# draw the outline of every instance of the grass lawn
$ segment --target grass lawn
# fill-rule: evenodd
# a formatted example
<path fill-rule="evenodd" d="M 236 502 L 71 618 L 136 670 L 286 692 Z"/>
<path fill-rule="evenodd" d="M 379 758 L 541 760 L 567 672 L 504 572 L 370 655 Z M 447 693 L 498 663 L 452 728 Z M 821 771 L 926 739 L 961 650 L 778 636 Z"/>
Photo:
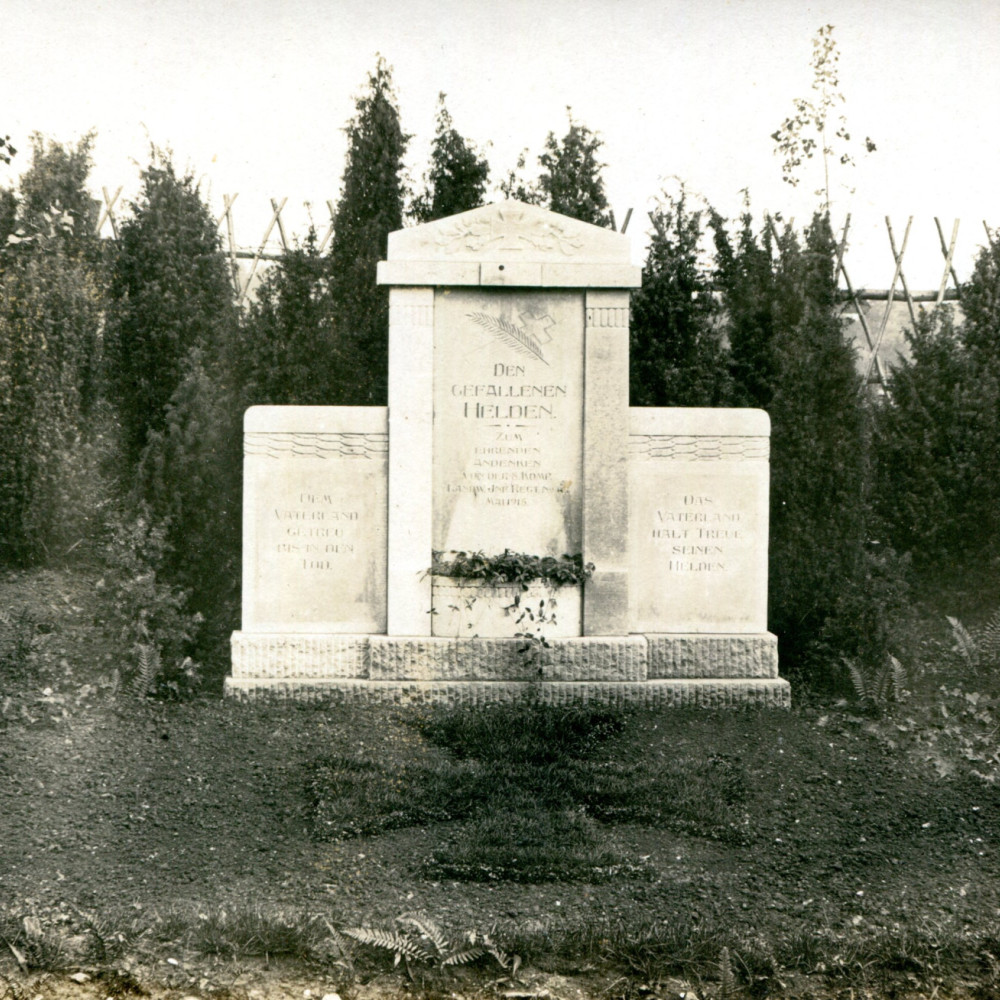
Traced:
<path fill-rule="evenodd" d="M 15 658 L 8 628 L 0 684 L 0 995 L 43 974 L 103 996 L 137 986 L 166 996 L 277 995 L 292 982 L 348 997 L 400 990 L 567 995 L 743 996 L 932 995 L 994 996 L 1000 988 L 1000 804 L 996 692 L 927 672 L 923 691 L 879 718 L 850 705 L 798 707 L 789 712 L 638 712 L 522 706 L 453 712 L 228 703 L 216 698 L 164 705 L 116 694 L 99 627 L 99 595 L 85 574 L 49 572 L 4 580 L 0 599 L 28 602 L 34 624 Z M 947 665 L 947 641 L 931 638 L 927 659 Z"/>

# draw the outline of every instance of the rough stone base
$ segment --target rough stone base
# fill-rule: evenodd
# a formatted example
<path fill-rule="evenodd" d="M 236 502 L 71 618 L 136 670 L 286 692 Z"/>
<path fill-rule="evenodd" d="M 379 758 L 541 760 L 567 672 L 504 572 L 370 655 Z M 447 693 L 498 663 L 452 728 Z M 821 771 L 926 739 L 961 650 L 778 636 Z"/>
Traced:
<path fill-rule="evenodd" d="M 225 695 L 243 700 L 290 699 L 338 704 L 415 706 L 436 704 L 451 705 L 478 705 L 511 701 L 530 694 L 548 704 L 570 704 L 585 701 L 656 708 L 753 706 L 786 709 L 790 704 L 790 689 L 787 681 L 780 679 L 668 679 L 635 682 L 483 681 L 379 681 L 359 679 L 291 680 L 238 679 L 230 677 L 226 679 Z"/>
<path fill-rule="evenodd" d="M 231 653 L 233 677 L 239 679 L 346 678 L 363 678 L 369 676 L 369 635 L 269 633 L 236 632 L 231 635 Z"/>
<path fill-rule="evenodd" d="M 648 650 L 648 675 L 649 679 L 664 678 L 774 678 L 778 676 L 778 659 L 777 638 L 772 633 L 719 635 L 711 634 L 647 634 Z"/>
<path fill-rule="evenodd" d="M 517 697 L 530 687 L 548 701 L 594 700 L 659 705 L 789 704 L 789 685 L 777 677 L 777 639 L 772 635 L 678 635 L 672 634 L 552 638 L 545 647 L 531 648 L 526 639 L 417 637 L 235 632 L 232 637 L 233 672 L 225 687 L 226 696 L 249 698 L 272 696 L 360 703 L 424 703 L 473 704 Z"/>
<path fill-rule="evenodd" d="M 639 681 L 647 678 L 647 644 L 643 636 L 583 637 L 547 640 L 548 645 L 534 648 L 524 639 L 504 638 L 449 639 L 372 636 L 370 640 L 370 679 L 375 680 L 416 680 L 439 681 L 466 680 L 495 681 L 534 681 L 541 677 L 553 681 Z"/>

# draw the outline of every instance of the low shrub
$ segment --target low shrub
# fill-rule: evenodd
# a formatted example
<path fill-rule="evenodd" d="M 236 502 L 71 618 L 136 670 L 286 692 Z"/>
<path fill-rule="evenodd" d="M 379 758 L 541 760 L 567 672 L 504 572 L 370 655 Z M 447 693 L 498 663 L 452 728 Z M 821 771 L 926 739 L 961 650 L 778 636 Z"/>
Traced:
<path fill-rule="evenodd" d="M 449 559 L 439 552 L 433 554 L 432 570 L 433 574 L 460 579 L 482 581 L 489 584 L 520 584 L 524 586 L 535 580 L 541 580 L 556 586 L 578 585 L 589 579 L 594 570 L 593 564 L 584 564 L 582 554 L 555 556 L 540 556 L 514 552 L 506 548 L 502 554 L 489 556 L 480 551 L 471 553 L 457 552 Z"/>
<path fill-rule="evenodd" d="M 134 518 L 116 511 L 108 518 L 105 551 L 107 570 L 102 586 L 106 593 L 105 622 L 118 649 L 123 686 L 137 695 L 156 694 L 173 698 L 191 694 L 199 680 L 198 667 L 190 655 L 202 619 L 200 614 L 188 611 L 186 592 L 162 580 L 160 572 L 165 544 L 165 525 L 153 525 L 147 512 L 143 510 Z"/>

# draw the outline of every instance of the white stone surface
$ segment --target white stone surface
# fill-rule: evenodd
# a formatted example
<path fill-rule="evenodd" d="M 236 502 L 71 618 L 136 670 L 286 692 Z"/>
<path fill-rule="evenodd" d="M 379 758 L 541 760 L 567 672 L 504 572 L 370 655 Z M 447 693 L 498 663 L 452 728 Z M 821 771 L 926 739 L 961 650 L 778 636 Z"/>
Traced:
<path fill-rule="evenodd" d="M 628 541 L 629 479 L 628 475 L 629 393 L 629 297 L 627 292 L 602 290 L 586 292 L 585 339 L 583 560 L 596 568 L 586 586 L 583 628 L 585 635 L 620 634 L 629 631 L 628 572 Z"/>
<path fill-rule="evenodd" d="M 248 409 L 244 422 L 243 591 L 243 633 L 278 632 L 363 633 L 386 631 L 386 477 L 387 445 L 385 408 L 262 406 Z"/>
<path fill-rule="evenodd" d="M 583 294 L 575 292 L 464 288 L 437 291 L 434 317 L 433 548 L 440 552 L 481 551 L 494 556 L 506 550 L 557 557 L 581 552 L 583 413 Z"/>
<path fill-rule="evenodd" d="M 574 220 L 535 206 L 511 200 L 484 206 L 451 217 L 389 234 L 388 260 L 378 263 L 378 283 L 396 286 L 458 287 L 471 285 L 501 287 L 570 288 L 632 288 L 641 284 L 641 269 L 631 264 L 631 247 L 628 238 L 614 231 Z"/>
<path fill-rule="evenodd" d="M 769 421 L 764 411 L 743 409 L 632 409 L 630 416 L 630 631 L 649 633 L 766 633 L 769 469 Z"/>
<path fill-rule="evenodd" d="M 513 200 L 498 202 L 419 226 L 400 230 L 388 235 L 388 261 L 440 261 L 454 263 L 506 264 L 541 263 L 603 265 L 631 265 L 631 245 L 628 238 L 612 230 L 578 221 L 542 208 Z"/>
<path fill-rule="evenodd" d="M 389 364 L 388 389 L 389 415 L 389 566 L 387 626 L 390 635 L 429 635 L 431 596 L 429 573 L 432 545 L 432 472 L 433 342 L 434 292 L 433 288 L 391 288 L 390 295 Z"/>
<path fill-rule="evenodd" d="M 491 585 L 481 582 L 434 575 L 432 588 L 433 612 L 432 635 L 453 638 L 492 637 L 497 638 L 512 637 L 518 634 L 528 634 L 546 638 L 580 636 L 582 619 L 582 591 L 579 585 L 552 587 L 541 581 L 533 581 L 524 588 L 519 584 Z"/>
<path fill-rule="evenodd" d="M 278 633 L 254 632 L 234 632 L 231 638 L 232 674 L 235 679 L 344 678 L 368 678 L 369 635 L 283 632 Z"/>

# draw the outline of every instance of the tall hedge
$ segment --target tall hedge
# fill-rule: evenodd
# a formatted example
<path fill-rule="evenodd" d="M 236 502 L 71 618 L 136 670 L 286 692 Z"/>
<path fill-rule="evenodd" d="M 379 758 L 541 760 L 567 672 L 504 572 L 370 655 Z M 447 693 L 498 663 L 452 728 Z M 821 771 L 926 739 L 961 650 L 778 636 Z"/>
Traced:
<path fill-rule="evenodd" d="M 112 399 L 120 413 L 127 464 L 135 466 L 151 433 L 164 430 L 168 402 L 184 377 L 187 357 L 195 347 L 216 356 L 235 325 L 235 311 L 226 262 L 221 253 L 215 222 L 202 199 L 192 175 L 178 176 L 169 158 L 155 152 L 150 165 L 141 173 L 142 189 L 129 217 L 121 226 L 119 244 L 111 271 L 110 300 L 105 337 L 106 378 Z"/>
<path fill-rule="evenodd" d="M 890 539 L 899 550 L 910 554 L 918 570 L 935 573 L 987 567 L 1000 553 L 1000 270 L 1000 245 L 995 241 L 980 251 L 970 280 L 962 286 L 962 321 L 947 307 L 920 316 L 914 328 L 906 332 L 909 353 L 891 366 L 887 396 L 878 408 L 876 428 L 879 465 L 877 500 Z"/>
<path fill-rule="evenodd" d="M 22 566 L 61 557 L 91 534 L 94 506 L 94 436 L 88 423 L 97 402 L 102 302 L 101 270 L 96 265 L 94 220 L 84 186 L 90 166 L 90 136 L 71 149 L 34 137 L 32 163 L 8 200 L 13 209 L 9 232 L 0 249 L 0 561 Z"/>
<path fill-rule="evenodd" d="M 722 332 L 722 314 L 712 289 L 712 277 L 699 252 L 703 234 L 703 212 L 690 211 L 684 191 L 676 199 L 665 197 L 650 214 L 652 232 L 643 271 L 641 288 L 632 295 L 630 329 L 630 399 L 634 406 L 709 406 L 726 404 L 730 390 Z"/>

